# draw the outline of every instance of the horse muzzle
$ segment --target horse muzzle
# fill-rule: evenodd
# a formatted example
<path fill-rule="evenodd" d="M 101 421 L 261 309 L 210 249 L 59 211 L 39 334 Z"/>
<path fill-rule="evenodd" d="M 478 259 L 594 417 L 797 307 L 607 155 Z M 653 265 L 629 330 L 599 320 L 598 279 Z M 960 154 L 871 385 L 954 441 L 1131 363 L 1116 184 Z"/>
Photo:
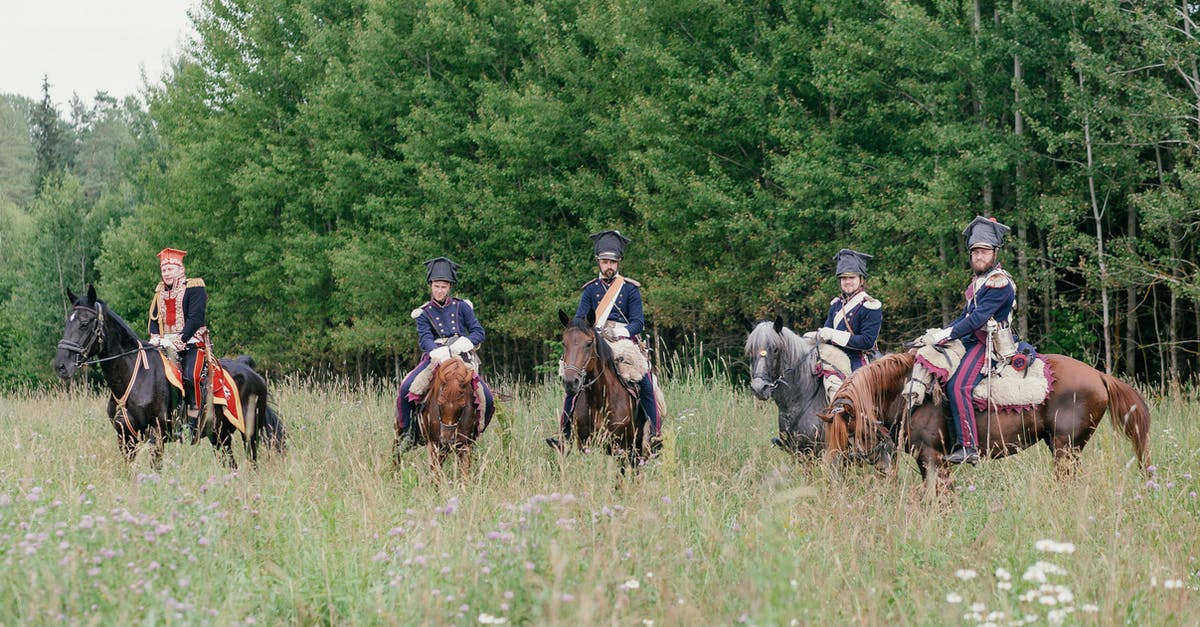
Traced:
<path fill-rule="evenodd" d="M 62 379 L 68 379 L 74 376 L 79 367 L 80 360 L 76 354 L 64 349 L 60 348 L 57 352 L 52 364 L 55 373 Z"/>
<path fill-rule="evenodd" d="M 770 399 L 777 384 L 758 377 L 751 378 L 750 386 L 753 394 L 758 400 L 766 401 Z"/>

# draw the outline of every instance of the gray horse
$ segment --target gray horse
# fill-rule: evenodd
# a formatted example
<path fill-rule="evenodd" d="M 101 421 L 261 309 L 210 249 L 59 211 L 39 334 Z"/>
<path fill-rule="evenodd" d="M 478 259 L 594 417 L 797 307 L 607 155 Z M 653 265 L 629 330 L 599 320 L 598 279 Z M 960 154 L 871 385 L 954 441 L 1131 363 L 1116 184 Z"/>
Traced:
<path fill-rule="evenodd" d="M 779 437 L 771 439 L 774 444 L 794 454 L 817 454 L 824 448 L 825 424 L 817 415 L 828 404 L 821 378 L 814 373 L 818 358 L 815 342 L 810 338 L 800 336 L 784 326 L 780 317 L 775 320 L 759 322 L 750 333 L 745 344 L 745 353 L 750 361 L 752 393 L 760 400 L 773 399 L 779 408 Z"/>

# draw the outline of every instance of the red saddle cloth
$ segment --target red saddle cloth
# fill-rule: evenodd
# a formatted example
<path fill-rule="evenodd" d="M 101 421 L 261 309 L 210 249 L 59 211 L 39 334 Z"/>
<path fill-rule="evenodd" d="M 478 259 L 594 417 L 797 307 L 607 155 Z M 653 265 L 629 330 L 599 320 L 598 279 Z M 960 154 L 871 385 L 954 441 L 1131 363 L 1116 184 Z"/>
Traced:
<path fill-rule="evenodd" d="M 236 383 L 231 374 L 215 361 L 217 373 L 211 379 L 214 405 L 219 406 L 227 419 L 232 424 L 241 432 L 245 433 L 245 426 L 240 397 Z M 176 389 L 183 393 L 184 387 L 182 376 L 182 371 L 178 363 L 170 359 L 164 353 L 158 352 L 163 361 L 167 380 Z M 201 397 L 200 383 L 202 370 L 206 354 L 205 349 L 198 349 L 195 371 L 193 377 L 195 387 L 193 391 L 197 398 Z"/>

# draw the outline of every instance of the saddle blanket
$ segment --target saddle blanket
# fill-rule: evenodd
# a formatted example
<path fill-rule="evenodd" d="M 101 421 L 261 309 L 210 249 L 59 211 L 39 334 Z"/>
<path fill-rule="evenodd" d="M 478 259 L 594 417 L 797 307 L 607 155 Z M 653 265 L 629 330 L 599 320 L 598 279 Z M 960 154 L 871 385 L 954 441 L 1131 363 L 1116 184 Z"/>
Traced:
<path fill-rule="evenodd" d="M 1053 388 L 1054 376 L 1052 370 L 1044 359 L 1037 357 L 1022 371 L 1004 363 L 990 378 L 984 376 L 973 390 L 972 399 L 976 410 L 986 410 L 990 406 L 999 411 L 1020 411 L 1034 407 L 1044 402 Z M 965 353 L 965 349 L 960 341 L 954 340 L 939 347 L 925 346 L 918 348 L 909 387 L 913 396 L 909 402 L 919 401 L 935 382 L 944 385 L 958 368 Z"/>
<path fill-rule="evenodd" d="M 240 397 L 236 383 L 231 374 L 218 364 L 217 368 L 218 372 L 216 376 L 211 377 L 211 384 L 213 395 L 213 404 L 220 407 L 224 415 L 233 426 L 240 432 L 245 433 L 245 426 Z M 182 378 L 182 371 L 177 361 L 171 359 L 163 352 L 157 352 L 163 361 L 167 382 L 184 395 L 184 386 Z M 197 397 L 201 397 L 199 376 L 195 376 L 196 386 L 194 393 Z M 197 355 L 197 365 L 201 365 L 206 357 L 202 348 L 201 354 Z"/>
<path fill-rule="evenodd" d="M 818 363 L 814 365 L 815 374 L 822 377 L 834 376 L 844 380 L 850 375 L 852 368 L 850 357 L 845 351 L 835 345 L 817 341 Z"/>

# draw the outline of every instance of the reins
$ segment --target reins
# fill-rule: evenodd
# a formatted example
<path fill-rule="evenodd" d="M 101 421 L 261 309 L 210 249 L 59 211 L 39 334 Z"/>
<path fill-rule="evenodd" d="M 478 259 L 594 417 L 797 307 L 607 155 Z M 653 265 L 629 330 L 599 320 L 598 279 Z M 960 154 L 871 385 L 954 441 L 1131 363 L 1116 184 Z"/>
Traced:
<path fill-rule="evenodd" d="M 124 392 L 119 398 L 110 390 L 111 395 L 116 404 L 116 416 L 120 416 L 129 431 L 134 432 L 126 404 L 137 379 L 139 369 L 148 370 L 150 366 L 145 351 L 151 347 L 138 340 L 138 347 L 116 355 L 88 360 L 88 356 L 92 351 L 94 346 L 99 346 L 102 351 L 105 340 L 105 318 L 102 306 L 98 301 L 95 308 L 84 305 L 74 305 L 73 310 L 84 310 L 96 313 L 94 328 L 86 344 L 81 346 L 65 338 L 58 343 L 58 348 L 63 349 L 76 354 L 76 368 L 86 365 L 92 365 L 115 360 L 131 355 L 137 354 L 129 381 Z"/>

